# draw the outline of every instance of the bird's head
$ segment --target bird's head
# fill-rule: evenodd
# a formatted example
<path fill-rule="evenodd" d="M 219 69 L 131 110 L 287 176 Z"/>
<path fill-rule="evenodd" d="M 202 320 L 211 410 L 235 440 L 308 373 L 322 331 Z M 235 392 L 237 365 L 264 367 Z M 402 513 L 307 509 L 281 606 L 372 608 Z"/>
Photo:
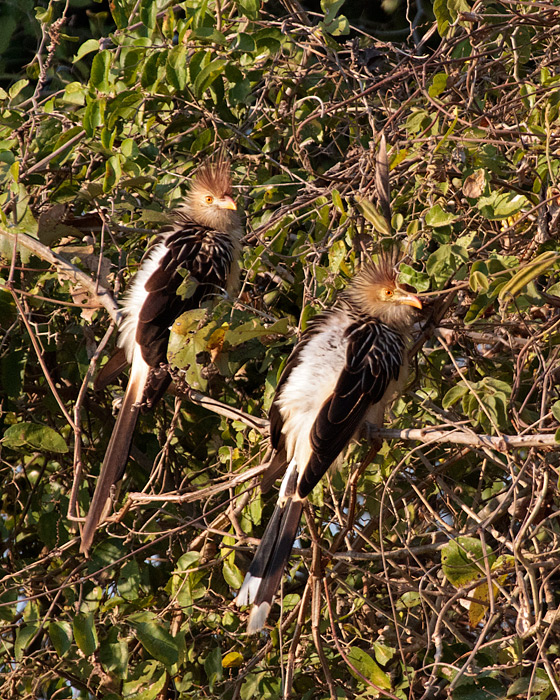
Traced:
<path fill-rule="evenodd" d="M 418 296 L 408 286 L 398 282 L 398 263 L 399 254 L 397 248 L 387 252 L 382 252 L 377 263 L 367 262 L 348 288 L 347 296 L 351 302 L 364 314 L 378 319 L 390 326 L 406 331 L 411 327 L 417 318 L 417 311 L 422 309 L 422 303 Z"/>
<path fill-rule="evenodd" d="M 219 231 L 230 232 L 234 229 L 239 229 L 241 224 L 236 204 L 233 197 L 229 162 L 221 157 L 214 162 L 204 165 L 197 173 L 191 185 L 186 204 L 189 214 L 199 224 L 210 227 Z"/>

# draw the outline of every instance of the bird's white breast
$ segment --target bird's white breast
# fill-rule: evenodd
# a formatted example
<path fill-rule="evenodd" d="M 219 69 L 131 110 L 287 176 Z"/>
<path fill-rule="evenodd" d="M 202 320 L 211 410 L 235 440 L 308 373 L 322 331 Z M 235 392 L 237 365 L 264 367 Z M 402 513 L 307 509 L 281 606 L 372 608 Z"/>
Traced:
<path fill-rule="evenodd" d="M 298 363 L 291 372 L 278 397 L 277 404 L 283 419 L 283 432 L 286 437 L 286 446 L 288 462 L 294 457 L 300 471 L 306 466 L 312 451 L 309 437 L 311 429 L 321 408 L 333 391 L 346 361 L 347 341 L 343 334 L 350 323 L 349 318 L 341 313 L 333 313 L 326 320 L 320 331 L 309 340 L 300 353 Z"/>
<path fill-rule="evenodd" d="M 165 242 L 159 242 L 144 261 L 136 274 L 125 295 L 121 304 L 122 317 L 117 345 L 124 349 L 129 362 L 132 362 L 135 346 L 135 339 L 140 311 L 148 295 L 145 286 L 148 280 L 158 267 L 161 260 L 167 250 Z"/>

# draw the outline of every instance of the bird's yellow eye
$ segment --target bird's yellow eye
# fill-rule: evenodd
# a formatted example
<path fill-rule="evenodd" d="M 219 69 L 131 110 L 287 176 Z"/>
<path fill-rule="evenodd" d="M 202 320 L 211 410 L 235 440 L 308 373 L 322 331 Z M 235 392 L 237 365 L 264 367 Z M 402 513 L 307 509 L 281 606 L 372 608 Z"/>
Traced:
<path fill-rule="evenodd" d="M 205 198 L 205 202 L 208 204 L 212 204 L 214 200 L 214 197 L 210 195 L 207 195 Z"/>
<path fill-rule="evenodd" d="M 384 295 L 386 299 L 390 299 L 393 295 L 393 290 L 389 289 L 385 289 L 384 291 Z"/>

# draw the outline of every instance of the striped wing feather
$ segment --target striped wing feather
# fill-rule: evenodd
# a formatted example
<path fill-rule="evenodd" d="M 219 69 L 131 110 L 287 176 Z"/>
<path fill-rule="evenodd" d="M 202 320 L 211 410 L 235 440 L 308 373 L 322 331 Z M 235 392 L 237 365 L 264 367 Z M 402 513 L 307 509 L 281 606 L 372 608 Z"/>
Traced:
<path fill-rule="evenodd" d="M 169 234 L 164 242 L 168 250 L 162 258 L 158 267 L 147 280 L 145 287 L 148 293 L 140 311 L 136 339 L 141 347 L 144 359 L 153 368 L 166 361 L 170 327 L 180 314 L 199 307 L 207 298 L 218 294 L 226 288 L 233 257 L 233 248 L 229 236 L 192 223 L 182 222 L 182 228 Z M 197 284 L 191 296 L 183 298 L 176 293 L 188 275 Z"/>
<path fill-rule="evenodd" d="M 313 453 L 299 480 L 298 493 L 302 498 L 308 495 L 349 442 L 363 420 L 369 407 L 382 400 L 391 380 L 397 380 L 403 363 L 404 345 L 402 337 L 383 324 L 375 321 L 354 323 L 347 330 L 348 343 L 345 366 L 341 373 L 332 395 L 327 399 L 316 418 L 310 436 Z"/>

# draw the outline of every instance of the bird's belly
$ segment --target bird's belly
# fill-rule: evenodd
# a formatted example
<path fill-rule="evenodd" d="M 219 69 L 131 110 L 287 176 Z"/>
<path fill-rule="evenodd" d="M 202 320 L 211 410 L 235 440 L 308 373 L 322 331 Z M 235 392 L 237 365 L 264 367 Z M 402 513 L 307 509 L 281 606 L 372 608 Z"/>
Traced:
<path fill-rule="evenodd" d="M 277 401 L 283 420 L 282 431 L 286 438 L 286 447 L 288 462 L 295 456 L 298 465 L 301 469 L 308 463 L 311 453 L 310 432 L 319 412 L 327 399 L 331 396 L 345 363 L 347 344 L 339 329 L 333 329 L 332 333 L 322 333 L 311 340 L 301 353 L 300 362 L 292 371 L 288 380 L 283 388 Z"/>
<path fill-rule="evenodd" d="M 131 363 L 136 344 L 135 340 L 140 311 L 148 295 L 145 285 L 148 280 L 156 270 L 167 249 L 164 243 L 159 243 L 154 248 L 137 273 L 125 295 L 122 304 L 123 319 L 120 325 L 120 331 L 118 341 L 118 346 L 124 349 L 127 356 L 127 360 Z"/>

